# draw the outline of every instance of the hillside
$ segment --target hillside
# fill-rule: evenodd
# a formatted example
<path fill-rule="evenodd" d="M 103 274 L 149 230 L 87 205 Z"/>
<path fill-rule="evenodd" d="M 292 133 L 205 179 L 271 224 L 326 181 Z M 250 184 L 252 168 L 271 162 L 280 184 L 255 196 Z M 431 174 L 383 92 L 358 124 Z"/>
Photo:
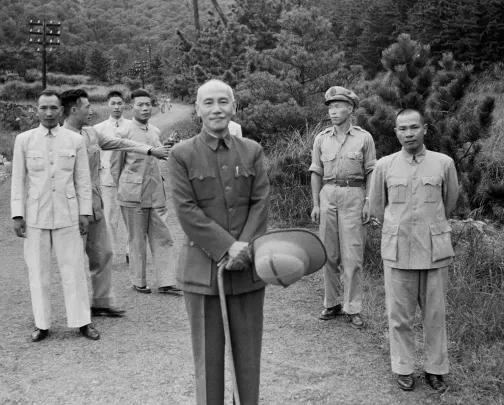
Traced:
<path fill-rule="evenodd" d="M 64 52 L 66 48 L 84 47 L 85 49 L 98 48 L 117 60 L 121 65 L 133 57 L 146 58 L 146 44 L 151 43 L 153 54 L 163 51 L 163 55 L 168 56 L 177 42 L 176 30 L 180 29 L 189 34 L 194 31 L 192 0 L 147 0 L 140 2 L 129 0 L 91 0 L 87 1 L 63 0 L 44 2 L 42 6 L 40 0 L 0 0 L 0 45 L 18 49 L 28 46 L 28 20 L 33 19 L 42 19 L 45 14 L 46 20 L 54 19 L 62 22 L 61 46 L 60 51 Z M 200 18 L 203 24 L 213 7 L 210 0 L 200 0 Z M 229 12 L 229 6 L 234 0 L 220 0 L 219 3 L 225 12 Z"/>

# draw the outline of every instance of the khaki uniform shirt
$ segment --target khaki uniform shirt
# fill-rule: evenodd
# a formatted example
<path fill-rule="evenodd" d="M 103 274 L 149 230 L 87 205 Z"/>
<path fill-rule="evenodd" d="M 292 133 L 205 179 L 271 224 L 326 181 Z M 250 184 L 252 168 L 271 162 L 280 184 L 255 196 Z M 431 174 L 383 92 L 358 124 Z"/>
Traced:
<path fill-rule="evenodd" d="M 226 135 L 222 141 L 203 131 L 199 135 L 175 145 L 169 160 L 174 206 L 181 225 L 186 235 L 185 241 L 181 249 L 177 276 L 178 286 L 186 291 L 202 294 L 218 295 L 216 263 L 221 259 L 235 241 L 250 242 L 253 238 L 266 232 L 268 211 L 269 185 L 263 150 L 259 144 L 249 139 Z M 228 271 L 224 273 L 225 294 L 241 294 L 262 288 L 266 285 L 258 276 L 254 269 L 243 271 Z"/>
<path fill-rule="evenodd" d="M 384 264 L 392 268 L 405 269 L 428 269 L 445 267 L 451 263 L 454 253 L 451 242 L 451 228 L 447 219 L 454 208 L 459 194 L 457 176 L 453 160 L 444 154 L 428 151 L 424 147 L 423 151 L 414 156 L 403 150 L 379 160 L 374 171 L 370 195 L 370 212 L 383 224 L 382 233 L 381 251 Z"/>
<path fill-rule="evenodd" d="M 90 174 L 86 149 L 82 136 L 58 126 L 49 130 L 41 125 L 36 128 L 20 134 L 15 139 L 12 173 L 11 205 L 12 217 L 24 217 L 27 226 L 44 229 L 55 229 L 67 227 L 78 224 L 79 215 L 92 215 L 92 198 Z"/>
<path fill-rule="evenodd" d="M 114 152 L 111 161 L 111 173 L 118 185 L 118 192 L 117 197 L 119 205 L 127 207 L 158 208 L 166 207 L 166 196 L 160 164 L 157 158 L 150 156 L 146 156 L 136 153 Z M 124 136 L 129 139 L 147 144 L 150 147 L 158 147 L 162 145 L 159 139 L 160 135 L 160 130 L 156 127 L 150 124 L 144 125 L 134 119 L 133 118 L 128 133 Z"/>
<path fill-rule="evenodd" d="M 80 131 L 69 124 L 65 120 L 63 127 L 82 135 L 87 149 L 87 153 L 89 161 L 89 166 L 91 177 L 93 205 L 93 220 L 98 220 L 104 217 L 100 186 L 100 177 L 99 173 L 100 165 L 100 152 L 102 148 L 106 150 L 113 149 L 126 150 L 146 154 L 151 147 L 142 143 L 134 142 L 124 139 L 97 133 L 92 126 L 85 126 Z"/>
<path fill-rule="evenodd" d="M 95 125 L 94 128 L 99 135 L 111 136 L 121 138 L 125 137 L 128 132 L 131 121 L 122 117 L 118 119 L 109 116 L 109 119 Z M 101 163 L 99 171 L 100 177 L 100 186 L 117 187 L 117 184 L 110 173 L 110 160 L 113 152 L 101 150 L 100 153 L 100 159 Z"/>
<path fill-rule="evenodd" d="M 370 133 L 357 126 L 350 126 L 349 130 L 342 140 L 337 137 L 335 133 L 334 127 L 330 127 L 318 134 L 315 139 L 312 154 L 312 163 L 309 170 L 318 174 L 323 177 L 323 183 L 333 180 L 356 181 L 361 181 L 365 182 L 366 175 L 372 171 L 376 163 L 376 155 L 374 141 Z"/>

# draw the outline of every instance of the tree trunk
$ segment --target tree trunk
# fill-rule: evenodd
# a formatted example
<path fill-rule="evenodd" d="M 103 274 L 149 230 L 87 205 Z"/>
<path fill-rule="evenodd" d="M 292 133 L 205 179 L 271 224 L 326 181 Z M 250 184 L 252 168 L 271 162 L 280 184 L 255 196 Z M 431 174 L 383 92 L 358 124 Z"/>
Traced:
<path fill-rule="evenodd" d="M 211 0 L 211 1 L 220 17 L 225 26 L 226 24 L 227 26 L 228 20 L 226 16 L 222 10 L 219 4 L 218 5 L 218 0 Z"/>
<path fill-rule="evenodd" d="M 197 36 L 199 36 L 201 28 L 199 16 L 199 7 L 198 0 L 193 0 L 192 3 L 193 3 L 194 23 L 196 31 Z"/>

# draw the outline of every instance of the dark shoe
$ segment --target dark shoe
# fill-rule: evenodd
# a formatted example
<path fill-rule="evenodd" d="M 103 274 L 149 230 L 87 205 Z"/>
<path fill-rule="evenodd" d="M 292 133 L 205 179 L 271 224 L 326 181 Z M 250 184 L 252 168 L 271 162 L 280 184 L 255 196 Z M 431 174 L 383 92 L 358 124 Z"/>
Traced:
<path fill-rule="evenodd" d="M 439 375 L 431 374 L 426 372 L 425 375 L 425 380 L 427 384 L 432 389 L 440 393 L 442 393 L 446 391 L 448 387 L 446 383 L 445 384 L 443 375 Z"/>
<path fill-rule="evenodd" d="M 169 294 L 175 295 L 177 296 L 181 296 L 181 294 L 182 290 L 181 290 L 175 286 L 164 286 L 158 288 L 158 293 Z"/>
<path fill-rule="evenodd" d="M 339 304 L 335 306 L 330 308 L 325 308 L 321 313 L 318 318 L 324 320 L 329 320 L 334 318 L 345 314 L 342 308 L 342 304 Z"/>
<path fill-rule="evenodd" d="M 397 382 L 400 388 L 405 391 L 412 391 L 415 387 L 415 378 L 414 374 L 404 375 L 398 374 Z"/>
<path fill-rule="evenodd" d="M 112 307 L 108 308 L 91 307 L 91 315 L 96 317 L 97 316 L 118 317 L 123 317 L 125 312 L 124 310 Z"/>
<path fill-rule="evenodd" d="M 363 327 L 364 325 L 363 321 L 360 315 L 361 314 L 347 314 L 347 321 L 351 323 L 351 326 L 357 329 L 359 329 Z"/>
<path fill-rule="evenodd" d="M 93 324 L 89 324 L 79 328 L 80 332 L 87 338 L 93 340 L 97 340 L 101 337 L 100 336 L 99 332 L 91 325 Z"/>
<path fill-rule="evenodd" d="M 147 294 L 151 293 L 151 290 L 149 286 L 140 287 L 135 285 L 132 286 L 133 290 L 137 291 L 141 293 Z"/>
<path fill-rule="evenodd" d="M 126 263 L 129 263 L 129 255 L 130 254 L 126 253 Z"/>
<path fill-rule="evenodd" d="M 36 328 L 35 329 L 31 335 L 32 342 L 38 342 L 44 339 L 48 336 L 49 332 L 48 328 L 47 330 Z"/>

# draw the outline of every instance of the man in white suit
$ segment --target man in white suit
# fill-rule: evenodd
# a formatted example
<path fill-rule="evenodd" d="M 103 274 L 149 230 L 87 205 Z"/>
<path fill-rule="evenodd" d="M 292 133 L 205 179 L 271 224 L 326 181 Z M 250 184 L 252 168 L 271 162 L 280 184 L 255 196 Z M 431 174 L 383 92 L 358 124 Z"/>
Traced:
<path fill-rule="evenodd" d="M 88 232 L 88 215 L 92 215 L 92 200 L 90 174 L 86 149 L 82 136 L 59 126 L 59 119 L 62 113 L 60 94 L 50 90 L 44 90 L 39 96 L 37 102 L 37 110 L 41 125 L 17 136 L 15 141 L 12 174 L 11 207 L 16 235 L 25 238 L 24 255 L 29 274 L 31 296 L 36 329 L 32 334 L 32 341 L 37 342 L 47 337 L 51 323 L 50 272 L 52 247 L 54 247 L 61 274 L 68 323 L 68 327 L 79 327 L 82 334 L 89 339 L 97 340 L 100 336 L 98 332 L 91 324 L 87 283 L 85 273 L 83 242 L 81 236 Z"/>
<path fill-rule="evenodd" d="M 110 172 L 110 159 L 113 152 L 100 150 L 100 154 L 101 162 L 99 170 L 100 178 L 100 188 L 103 205 L 103 212 L 112 240 L 113 245 L 115 250 L 117 239 L 117 234 L 120 212 L 119 206 L 117 200 L 117 186 Z M 125 105 L 123 93 L 113 89 L 107 96 L 108 104 L 110 111 L 110 115 L 108 119 L 98 124 L 93 127 L 100 136 L 112 136 L 120 138 L 127 135 L 131 121 L 123 117 L 123 113 Z M 128 251 L 125 258 L 128 262 Z"/>

